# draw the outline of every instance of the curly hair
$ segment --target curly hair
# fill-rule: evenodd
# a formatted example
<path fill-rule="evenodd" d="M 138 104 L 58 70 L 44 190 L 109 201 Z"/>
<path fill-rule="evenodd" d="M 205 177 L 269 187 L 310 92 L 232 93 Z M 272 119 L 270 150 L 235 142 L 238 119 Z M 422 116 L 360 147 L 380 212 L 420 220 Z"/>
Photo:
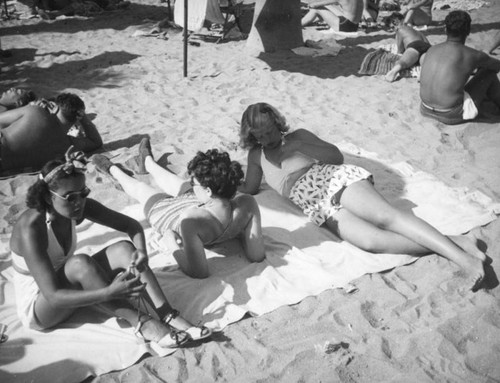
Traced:
<path fill-rule="evenodd" d="M 455 10 L 450 12 L 445 19 L 446 32 L 448 36 L 455 37 L 465 37 L 470 34 L 471 26 L 471 17 L 467 12 L 459 10 Z"/>
<path fill-rule="evenodd" d="M 61 93 L 56 97 L 55 102 L 59 107 L 63 115 L 69 122 L 74 123 L 77 121 L 77 117 L 85 110 L 85 105 L 82 99 L 76 95 L 71 93 Z"/>
<path fill-rule="evenodd" d="M 17 102 L 16 101 L 16 106 L 19 107 L 24 106 L 30 103 L 31 102 L 36 100 L 36 94 L 31 90 L 24 90 L 22 94 L 19 98 Z"/>
<path fill-rule="evenodd" d="M 40 172 L 40 179 L 30 186 L 27 192 L 26 201 L 26 205 L 30 208 L 36 209 L 37 211 L 42 212 L 49 210 L 50 206 L 47 202 L 50 196 L 50 190 L 55 190 L 59 187 L 59 180 L 74 177 L 84 176 L 80 173 L 73 172 L 75 173 L 68 174 L 63 171 L 59 171 L 48 183 L 42 179 L 56 167 L 65 163 L 65 161 L 57 159 L 50 161 L 44 165 Z"/>
<path fill-rule="evenodd" d="M 251 131 L 258 129 L 267 123 L 270 122 L 274 123 L 283 134 L 289 130 L 289 126 L 287 125 L 285 117 L 275 108 L 269 104 L 265 103 L 257 103 L 249 106 L 243 114 L 240 126 L 240 146 L 243 148 L 253 148 L 260 145 L 253 135 Z"/>
<path fill-rule="evenodd" d="M 220 197 L 229 199 L 234 196 L 244 176 L 240 163 L 231 160 L 227 152 L 220 152 L 216 149 L 210 149 L 204 153 L 199 151 L 195 156 L 188 164 L 188 174 L 193 177 L 199 182 L 201 186 L 209 188 L 213 194 Z"/>

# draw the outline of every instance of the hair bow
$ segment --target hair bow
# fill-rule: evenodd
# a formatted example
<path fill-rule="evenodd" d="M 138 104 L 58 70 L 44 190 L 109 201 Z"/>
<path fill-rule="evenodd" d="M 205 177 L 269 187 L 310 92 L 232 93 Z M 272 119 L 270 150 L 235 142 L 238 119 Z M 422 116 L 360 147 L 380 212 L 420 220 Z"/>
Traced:
<path fill-rule="evenodd" d="M 77 173 L 81 174 L 85 173 L 86 169 L 86 164 L 89 162 L 82 151 L 73 151 L 74 146 L 70 146 L 65 154 L 65 163 L 59 165 L 50 171 L 47 175 L 42 178 L 48 184 L 58 173 L 62 171 L 67 174 Z"/>

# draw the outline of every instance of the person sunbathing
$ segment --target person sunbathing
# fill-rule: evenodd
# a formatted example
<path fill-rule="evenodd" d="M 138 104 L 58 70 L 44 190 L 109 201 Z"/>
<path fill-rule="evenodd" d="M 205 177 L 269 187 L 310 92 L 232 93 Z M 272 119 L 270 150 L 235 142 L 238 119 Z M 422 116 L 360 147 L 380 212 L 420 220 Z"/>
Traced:
<path fill-rule="evenodd" d="M 309 9 L 308 13 L 302 18 L 301 23 L 303 27 L 309 25 L 319 18 L 328 24 L 332 31 L 341 32 L 356 32 L 358 29 L 358 25 L 361 20 L 364 8 L 363 0 L 313 0 L 308 3 Z"/>
<path fill-rule="evenodd" d="M 26 90 L 21 88 L 11 88 L 1 94 L 0 99 L 0 113 L 13 109 L 21 107 L 26 105 L 35 100 L 36 100 L 36 96 L 34 92 L 30 90 Z"/>
<path fill-rule="evenodd" d="M 418 26 L 429 25 L 432 21 L 432 14 L 433 0 L 409 0 L 401 9 L 400 13 L 405 16 L 404 23 L 411 26 Z"/>
<path fill-rule="evenodd" d="M 500 61 L 495 59 L 484 52 L 465 46 L 465 42 L 471 28 L 471 19 L 468 13 L 464 11 L 452 11 L 445 17 L 445 22 L 447 38 L 445 42 L 432 46 L 427 52 L 421 68 L 420 85 L 420 97 L 421 101 L 420 110 L 423 115 L 449 125 L 458 124 L 475 119 L 481 113 L 486 114 L 482 103 L 487 100 L 495 104 L 500 109 L 500 82 L 498 76 L 500 69 Z"/>
<path fill-rule="evenodd" d="M 118 166 L 102 155 L 94 155 L 92 159 L 98 170 L 112 175 L 120 184 L 126 193 L 140 202 L 144 207 L 144 213 L 152 227 L 161 235 L 166 246 L 173 251 L 174 257 L 184 273 L 193 278 L 208 278 L 209 268 L 204 247 L 209 247 L 234 238 L 240 238 L 247 258 L 250 262 L 262 262 L 265 257 L 259 208 L 253 197 L 246 195 L 234 196 L 243 177 L 243 172 L 239 163 L 231 160 L 228 154 L 214 149 L 198 153 L 187 165 L 190 182 L 163 168 L 153 160 L 149 139 L 142 139 L 139 149 L 141 172 L 150 173 L 163 191 L 159 191 L 128 175 Z"/>
<path fill-rule="evenodd" d="M 45 108 L 35 105 L 30 105 L 10 110 L 0 114 L 0 175 L 13 174 L 24 171 L 37 171 L 48 161 L 63 155 L 70 146 L 74 145 L 76 149 L 86 152 L 92 151 L 101 147 L 103 142 L 97 128 L 89 121 L 82 126 L 84 131 L 78 138 L 67 135 L 69 129 L 79 121 L 85 122 L 85 105 L 79 97 L 70 93 L 63 93 L 57 96 L 53 113 L 49 113 Z"/>
<path fill-rule="evenodd" d="M 243 114 L 240 127 L 240 146 L 249 149 L 248 166 L 245 181 L 239 189 L 243 193 L 257 194 L 264 176 L 269 186 L 301 208 L 311 222 L 326 228 L 344 240 L 366 251 L 377 253 L 399 253 L 419 256 L 435 252 L 459 265 L 469 277 L 470 289 L 476 289 L 485 275 L 483 263 L 487 257 L 474 245 L 473 241 L 463 236 L 448 238 L 424 221 L 410 213 L 398 210 L 386 201 L 374 188 L 373 177 L 367 170 L 350 164 L 344 164 L 343 154 L 336 146 L 321 139 L 309 131 L 301 129 L 288 133 L 289 128 L 284 117 L 271 105 L 264 103 L 258 103 L 249 106 Z"/>
<path fill-rule="evenodd" d="M 398 53 L 402 54 L 401 58 L 396 63 L 392 69 L 385 75 L 385 79 L 390 82 L 395 81 L 401 71 L 409 68 L 418 63 L 423 61 L 426 52 L 431 46 L 428 40 L 424 34 L 415 30 L 411 27 L 403 24 L 404 16 L 398 13 L 393 13 L 386 21 L 386 26 L 394 28 L 396 32 L 396 42 Z"/>
<path fill-rule="evenodd" d="M 74 152 L 72 147 L 65 153 L 65 160 L 51 160 L 42 168 L 38 180 L 28 189 L 26 200 L 28 209 L 22 213 L 14 226 L 10 242 L 18 314 L 24 326 L 36 330 L 43 330 L 56 327 L 70 317 L 78 307 L 102 305 L 115 316 L 122 318 L 135 328 L 136 334 L 163 347 L 177 347 L 189 340 L 201 339 L 210 335 L 210 329 L 194 326 L 181 317 L 169 304 L 149 266 L 143 229 L 136 220 L 105 207 L 97 201 L 88 197 L 91 191 L 86 185 L 85 172 L 87 160 L 82 152 Z M 131 241 L 122 240 L 108 246 L 92 255 L 77 253 L 77 237 L 76 226 L 85 219 L 127 234 Z M 146 296 L 154 309 L 155 318 L 132 305 L 130 301 Z"/>

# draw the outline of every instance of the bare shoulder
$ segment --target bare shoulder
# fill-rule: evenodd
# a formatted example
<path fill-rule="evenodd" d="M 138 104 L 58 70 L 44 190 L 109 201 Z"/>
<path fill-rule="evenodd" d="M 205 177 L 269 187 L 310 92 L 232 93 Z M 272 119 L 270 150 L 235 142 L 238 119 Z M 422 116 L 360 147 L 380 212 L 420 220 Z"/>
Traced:
<path fill-rule="evenodd" d="M 26 241 L 28 237 L 34 236 L 39 239 L 43 239 L 44 235 L 46 238 L 45 221 L 45 214 L 34 209 L 28 209 L 21 214 L 14 226 L 10 241 L 10 247 L 15 251 L 19 253 L 20 248 L 24 247 L 22 242 Z"/>
<path fill-rule="evenodd" d="M 246 194 L 237 194 L 232 200 L 233 206 L 243 208 L 241 209 L 246 209 L 250 211 L 254 211 L 258 207 L 257 203 L 255 199 L 252 195 Z"/>

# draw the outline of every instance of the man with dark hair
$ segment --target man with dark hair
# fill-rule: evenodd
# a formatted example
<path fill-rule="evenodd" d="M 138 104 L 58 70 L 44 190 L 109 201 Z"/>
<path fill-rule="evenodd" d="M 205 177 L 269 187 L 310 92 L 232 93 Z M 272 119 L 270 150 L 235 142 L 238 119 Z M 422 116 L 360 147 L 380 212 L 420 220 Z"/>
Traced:
<path fill-rule="evenodd" d="M 0 176 L 15 174 L 21 172 L 38 170 L 49 160 L 62 156 L 72 144 L 76 150 L 81 150 L 86 152 L 95 150 L 102 146 L 102 140 L 94 124 L 91 123 L 85 115 L 85 105 L 79 97 L 73 94 L 63 93 L 58 96 L 50 110 L 38 105 L 29 105 L 11 110 L 0 114 Z M 76 137 L 68 135 L 68 130 L 77 122 L 81 127 L 81 133 Z"/>
<path fill-rule="evenodd" d="M 497 74 L 500 70 L 500 61 L 492 58 L 485 53 L 465 46 L 465 41 L 470 32 L 471 24 L 471 17 L 465 11 L 452 11 L 446 16 L 445 21 L 447 40 L 443 43 L 432 46 L 427 52 L 422 64 L 420 81 L 421 113 L 426 116 L 433 118 L 446 124 L 457 124 L 476 118 L 480 111 L 485 112 L 481 108 L 481 102 L 488 100 L 500 108 L 500 82 Z"/>
<path fill-rule="evenodd" d="M 36 99 L 36 94 L 32 91 L 19 88 L 12 88 L 0 94 L 0 113 L 5 111 L 24 106 Z"/>

